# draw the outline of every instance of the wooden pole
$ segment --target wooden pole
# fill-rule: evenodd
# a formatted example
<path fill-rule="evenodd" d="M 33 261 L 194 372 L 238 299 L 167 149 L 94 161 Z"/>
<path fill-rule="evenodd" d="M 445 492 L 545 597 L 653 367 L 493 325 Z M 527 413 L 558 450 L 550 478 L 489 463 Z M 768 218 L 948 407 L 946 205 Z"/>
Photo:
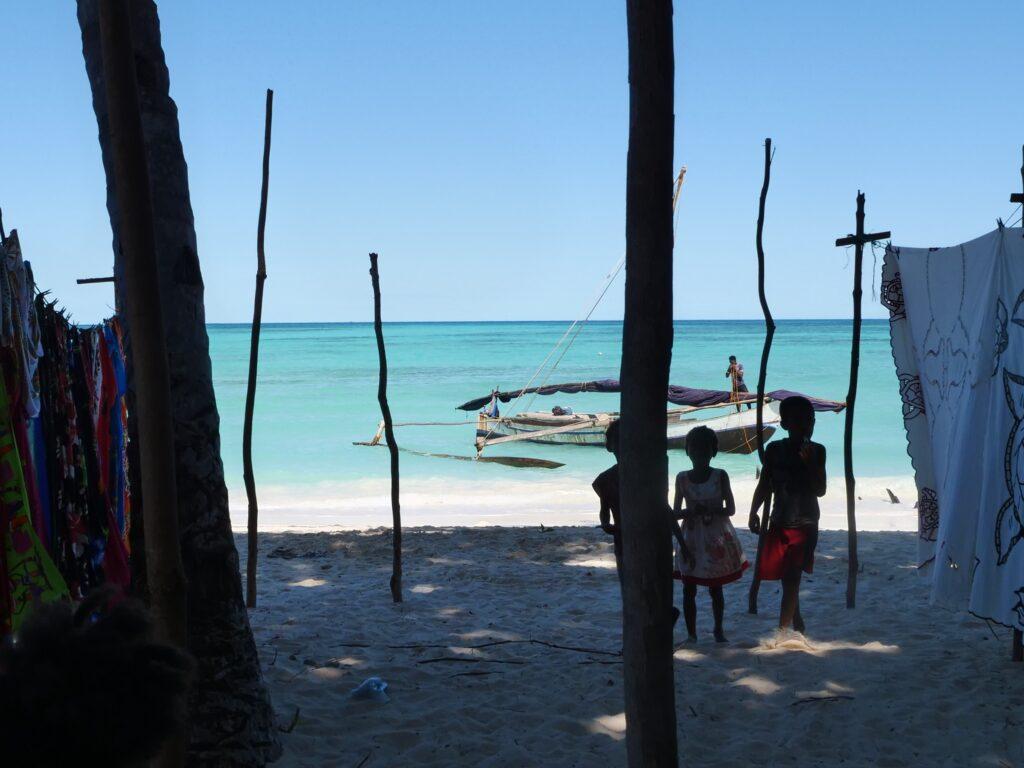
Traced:
<path fill-rule="evenodd" d="M 186 585 L 180 551 L 173 425 L 166 346 L 158 281 L 152 197 L 142 126 L 127 0 L 100 0 L 99 23 L 116 195 L 119 204 L 127 318 L 131 334 L 142 490 L 145 505 L 142 512 L 150 604 L 157 633 L 164 640 L 181 648 L 186 648 Z M 180 733 L 166 746 L 158 761 L 163 766 L 184 765 L 185 737 Z"/>
<path fill-rule="evenodd" d="M 678 765 L 671 608 L 672 602 L 671 515 L 666 502 L 668 475 L 664 404 L 672 350 L 672 319 L 674 84 L 672 0 L 627 0 L 630 106 L 626 188 L 626 276 L 621 373 L 621 425 L 619 467 L 623 563 L 623 661 L 627 759 L 631 768 L 674 768 Z"/>
<path fill-rule="evenodd" d="M 81 278 L 76 280 L 76 283 L 80 285 L 106 283 L 113 283 L 117 280 L 113 275 L 108 277 Z"/>
<path fill-rule="evenodd" d="M 850 376 L 845 417 L 844 440 L 844 467 L 847 502 L 848 544 L 848 567 L 846 597 L 846 605 L 849 610 L 856 606 L 856 587 L 859 562 L 857 544 L 856 517 L 855 480 L 853 466 L 852 439 L 859 372 L 860 342 L 862 319 L 862 290 L 863 242 L 859 239 L 864 234 L 864 208 L 865 198 L 862 192 L 858 192 L 857 202 L 856 223 L 858 240 L 855 246 L 853 304 L 853 335 L 851 347 Z"/>
<path fill-rule="evenodd" d="M 848 610 L 856 607 L 856 587 L 859 565 L 857 543 L 855 482 L 853 466 L 852 439 L 859 370 L 861 326 L 863 251 L 864 244 L 891 237 L 889 232 L 866 234 L 864 230 L 864 215 L 865 195 L 858 191 L 856 218 L 856 234 L 836 240 L 836 246 L 855 245 L 853 301 L 853 333 L 851 349 L 850 379 L 846 403 L 844 438 L 844 464 L 847 505 L 848 543 L 848 565 L 846 603 Z"/>
<path fill-rule="evenodd" d="M 257 376 L 263 298 L 266 273 L 264 242 L 268 194 L 273 98 L 273 90 L 266 89 L 265 127 L 261 192 L 257 238 L 257 267 L 247 389 L 243 429 L 243 473 L 248 505 L 246 604 L 248 608 L 255 608 L 257 599 L 256 581 L 258 546 L 258 504 L 252 462 L 252 427 Z"/>
<path fill-rule="evenodd" d="M 1019 629 L 1014 629 L 1012 635 L 1011 659 L 1015 662 L 1024 662 L 1024 633 Z M 1022 192 L 1010 194 L 1010 203 L 1018 203 L 1024 205 L 1024 146 L 1022 146 L 1022 165 L 1020 170 L 1022 182 Z M 1022 232 L 1024 232 L 1024 225 L 1022 225 Z"/>
<path fill-rule="evenodd" d="M 1022 165 L 1020 170 L 1022 182 L 1022 193 L 1012 193 L 1010 196 L 1010 202 L 1024 205 L 1024 146 L 1022 146 Z M 1022 234 L 1024 234 L 1024 224 L 1022 224 Z M 2 230 L 1 226 L 0 230 Z"/>
<path fill-rule="evenodd" d="M 381 409 L 386 443 L 390 454 L 391 500 L 393 516 L 393 567 L 390 585 L 393 602 L 402 603 L 402 534 L 399 489 L 399 457 L 398 448 L 394 435 L 392 418 L 387 399 L 387 377 L 388 373 L 385 347 L 382 329 L 381 310 L 381 300 L 377 253 L 370 253 L 370 270 L 374 299 L 374 326 L 378 350 L 379 368 L 378 401 Z"/>
<path fill-rule="evenodd" d="M 1010 196 L 1010 202 L 1013 203 L 1024 204 L 1024 192 L 1019 193 L 1012 193 Z M 1022 146 L 1022 164 L 1021 168 L 1022 186 L 1024 186 L 1024 146 Z"/>
<path fill-rule="evenodd" d="M 756 435 L 758 456 L 763 471 L 765 460 L 763 425 L 763 408 L 768 360 L 776 326 L 766 299 L 765 286 L 765 259 L 763 247 L 763 231 L 767 193 L 769 188 L 772 157 L 772 138 L 766 138 L 764 146 L 765 153 L 763 182 L 760 194 L 756 235 L 756 247 L 758 262 L 758 293 L 765 324 L 765 337 L 760 364 L 757 388 L 756 419 Z M 770 492 L 765 500 L 756 554 L 754 571 L 748 597 L 748 613 L 757 614 L 757 602 L 760 584 L 759 569 L 766 535 L 770 520 L 772 498 Z"/>

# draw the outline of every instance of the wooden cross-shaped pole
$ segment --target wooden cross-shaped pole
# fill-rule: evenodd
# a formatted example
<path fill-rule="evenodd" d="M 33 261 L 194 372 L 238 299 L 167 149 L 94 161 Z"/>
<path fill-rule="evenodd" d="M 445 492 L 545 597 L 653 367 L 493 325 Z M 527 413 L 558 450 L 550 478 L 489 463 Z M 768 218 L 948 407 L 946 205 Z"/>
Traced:
<path fill-rule="evenodd" d="M 891 238 L 891 232 L 864 233 L 864 211 L 865 197 L 862 192 L 857 192 L 856 233 L 836 240 L 835 245 L 839 247 L 853 245 L 855 249 L 853 303 L 853 331 L 849 388 L 846 403 L 846 413 L 844 439 L 844 464 L 847 501 L 848 543 L 848 570 L 846 600 L 848 608 L 854 608 L 856 601 L 856 585 L 858 566 L 855 500 L 855 484 L 852 455 L 852 436 L 859 367 L 861 323 L 863 249 L 865 244 Z"/>
<path fill-rule="evenodd" d="M 1011 657 L 1013 661 L 1018 662 L 1024 661 L 1024 632 L 1020 629 L 1014 629 L 1012 635 L 1012 642 Z M 1024 205 L 1024 191 L 1020 193 L 1014 193 L 1010 195 L 1010 202 Z M 1021 168 L 1022 190 L 1024 190 L 1024 146 L 1022 148 L 1022 164 Z"/>
<path fill-rule="evenodd" d="M 1024 205 L 1024 191 L 1020 193 L 1012 193 L 1010 196 L 1010 202 Z M 1022 190 L 1024 190 L 1024 146 L 1022 148 L 1022 164 L 1021 168 Z"/>

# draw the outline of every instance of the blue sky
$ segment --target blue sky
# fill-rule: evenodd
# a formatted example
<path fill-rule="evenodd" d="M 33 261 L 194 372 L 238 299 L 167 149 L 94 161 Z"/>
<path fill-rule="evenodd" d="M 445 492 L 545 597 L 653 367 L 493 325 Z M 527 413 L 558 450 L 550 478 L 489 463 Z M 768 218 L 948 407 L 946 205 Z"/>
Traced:
<path fill-rule="evenodd" d="M 251 316 L 265 87 L 275 88 L 275 116 L 267 238 L 268 272 L 264 318 L 269 321 L 364 320 L 371 314 L 367 251 L 380 251 L 386 318 L 396 320 L 575 318 L 624 249 L 624 186 L 628 100 L 625 14 L 622 0 L 295 2 L 164 0 L 160 11 L 173 95 L 179 110 L 211 321 L 245 321 Z M 948 245 L 978 236 L 1012 213 L 1007 195 L 1019 188 L 1024 112 L 1018 77 L 1024 6 L 1015 2 L 725 2 L 676 3 L 676 162 L 689 168 L 681 205 L 676 253 L 675 316 L 681 318 L 759 317 L 753 242 L 765 136 L 777 145 L 766 230 L 769 299 L 778 317 L 846 317 L 850 314 L 851 257 L 832 242 L 852 228 L 855 192 L 867 192 L 868 229 L 891 229 L 898 245 Z M 112 258 L 99 152 L 73 3 L 5 3 L 0 18 L 5 34 L 3 74 L 4 117 L 0 124 L 0 200 L 7 228 L 17 227 L 41 286 L 52 289 L 82 322 L 110 314 L 110 286 L 75 286 L 75 277 L 108 274 Z M 594 317 L 621 317 L 621 278 Z M 882 316 L 878 302 L 868 302 L 866 316 Z"/>

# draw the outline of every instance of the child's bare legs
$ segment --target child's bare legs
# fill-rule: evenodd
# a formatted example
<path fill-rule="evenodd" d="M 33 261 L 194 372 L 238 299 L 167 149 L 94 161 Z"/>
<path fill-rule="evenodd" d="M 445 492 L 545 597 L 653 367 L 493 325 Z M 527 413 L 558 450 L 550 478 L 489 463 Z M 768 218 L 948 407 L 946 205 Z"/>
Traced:
<path fill-rule="evenodd" d="M 684 605 L 683 612 L 689 640 L 696 640 L 696 601 L 697 585 L 684 582 Z"/>
<path fill-rule="evenodd" d="M 623 573 L 622 556 L 622 543 L 620 534 L 617 530 L 613 535 L 613 548 L 616 564 L 617 575 L 620 582 L 620 588 L 622 587 L 624 574 Z"/>
<path fill-rule="evenodd" d="M 802 573 L 802 569 L 796 569 L 787 573 L 782 580 L 783 593 L 782 597 L 779 626 L 784 629 L 792 627 L 800 632 L 804 631 L 804 623 L 799 610 L 799 592 Z"/>
<path fill-rule="evenodd" d="M 714 621 L 714 637 L 717 642 L 727 642 L 723 627 L 724 603 L 724 594 L 722 586 L 717 586 L 709 587 L 709 593 L 711 598 Z"/>

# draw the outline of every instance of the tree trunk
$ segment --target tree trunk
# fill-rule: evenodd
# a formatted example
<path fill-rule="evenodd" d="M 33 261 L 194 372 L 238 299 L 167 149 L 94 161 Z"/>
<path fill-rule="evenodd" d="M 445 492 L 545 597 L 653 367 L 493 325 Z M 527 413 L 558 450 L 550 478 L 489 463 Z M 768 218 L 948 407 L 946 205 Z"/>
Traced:
<path fill-rule="evenodd" d="M 136 69 L 152 195 L 159 289 L 169 366 L 181 547 L 188 587 L 188 646 L 198 662 L 197 675 L 190 698 L 189 762 L 248 766 L 261 765 L 281 754 L 273 713 L 242 597 L 238 556 L 231 530 L 220 450 L 219 419 L 212 383 L 201 278 L 183 149 L 180 142 L 176 106 L 169 95 L 169 76 L 162 51 L 156 6 L 152 0 L 131 0 L 131 20 Z M 82 32 L 84 61 L 92 92 L 108 189 L 107 204 L 113 232 L 118 306 L 125 306 L 124 260 L 120 257 L 122 232 L 114 178 L 99 33 L 97 0 L 78 0 L 78 17 Z M 126 328 L 129 346 L 133 329 Z"/>
<path fill-rule="evenodd" d="M 674 60 L 671 0 L 627 0 L 630 106 L 626 201 L 626 283 L 621 372 L 620 483 L 623 549 L 623 628 L 624 684 L 628 765 L 677 767 L 677 753 L 671 609 L 672 597 L 671 526 L 667 501 L 668 477 L 665 412 L 672 343 L 672 225 Z"/>
<path fill-rule="evenodd" d="M 112 164 L 118 187 L 126 191 L 118 203 L 122 223 L 126 304 L 126 321 L 134 330 L 137 342 L 132 360 L 140 441 L 140 475 L 146 494 L 151 500 L 142 524 L 150 530 L 145 539 L 148 550 L 149 581 L 154 625 L 163 639 L 182 648 L 186 646 L 185 585 L 180 555 L 168 367 L 157 277 L 152 207 L 137 92 L 129 23 L 127 0 L 102 0 L 101 22 L 104 71 L 109 114 Z"/>
<path fill-rule="evenodd" d="M 101 0 L 100 13 L 101 42 L 113 170 L 118 188 L 125 190 L 119 199 L 119 213 L 122 222 L 124 282 L 127 323 L 134 328 L 137 341 L 132 362 L 136 399 L 141 481 L 150 504 L 143 518 L 151 608 L 157 633 L 164 641 L 184 649 L 187 644 L 186 609 L 186 585 L 180 552 L 172 418 L 166 347 L 160 305 L 152 206 L 131 39 L 128 0 Z M 168 768 L 184 765 L 186 735 L 182 732 L 167 740 L 155 764 Z"/>

